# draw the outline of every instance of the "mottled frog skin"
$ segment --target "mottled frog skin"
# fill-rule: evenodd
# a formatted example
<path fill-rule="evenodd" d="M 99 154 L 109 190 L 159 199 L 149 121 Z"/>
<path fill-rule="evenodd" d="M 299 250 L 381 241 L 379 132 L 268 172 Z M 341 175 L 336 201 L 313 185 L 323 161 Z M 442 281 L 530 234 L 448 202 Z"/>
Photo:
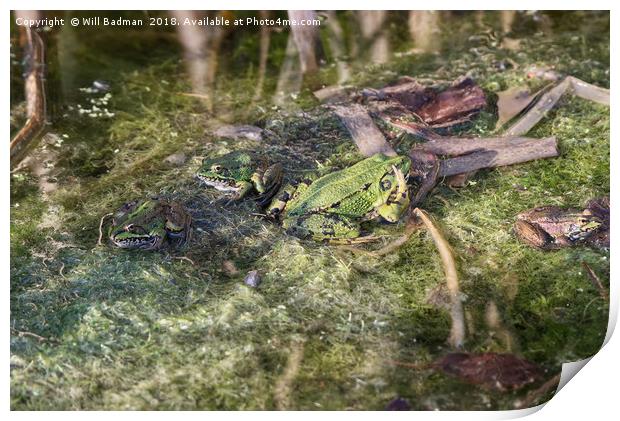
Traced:
<path fill-rule="evenodd" d="M 280 164 L 274 164 L 262 170 L 260 164 L 254 156 L 246 152 L 238 151 L 214 158 L 205 159 L 197 173 L 197 177 L 208 187 L 212 187 L 220 191 L 232 194 L 234 200 L 239 200 L 254 192 L 258 193 L 259 199 L 263 202 L 268 202 L 281 186 L 282 178 L 282 168 Z"/>
<path fill-rule="evenodd" d="M 291 234 L 301 238 L 311 238 L 318 241 L 325 240 L 336 242 L 340 240 L 353 240 L 361 236 L 361 223 L 379 217 L 388 222 L 396 222 L 409 205 L 409 195 L 405 175 L 409 173 L 410 159 L 402 156 L 390 157 L 381 154 L 377 154 L 345 169 L 328 174 L 314 180 L 310 179 L 303 180 L 297 186 L 287 185 L 280 191 L 267 210 L 268 216 L 280 220 L 284 228 Z"/>
<path fill-rule="evenodd" d="M 602 220 L 587 209 L 581 212 L 573 209 L 563 209 L 556 206 L 545 206 L 536 208 L 520 213 L 515 224 L 515 232 L 519 239 L 529 245 L 546 250 L 557 249 L 583 242 L 602 226 Z"/>
<path fill-rule="evenodd" d="M 179 203 L 163 199 L 153 198 L 142 201 L 134 200 L 123 205 L 114 215 L 109 232 L 109 239 L 114 246 L 125 249 L 157 250 L 166 245 L 181 246 L 188 241 L 191 231 L 191 217 Z"/>

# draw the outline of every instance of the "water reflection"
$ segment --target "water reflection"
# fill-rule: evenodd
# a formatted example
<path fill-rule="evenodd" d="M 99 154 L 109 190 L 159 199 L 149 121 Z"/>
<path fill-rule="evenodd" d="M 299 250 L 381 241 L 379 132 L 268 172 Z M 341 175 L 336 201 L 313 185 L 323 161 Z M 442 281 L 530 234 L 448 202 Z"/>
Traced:
<path fill-rule="evenodd" d="M 367 51 L 367 54 L 363 54 L 372 62 L 377 63 L 384 63 L 388 61 L 390 54 L 390 48 L 387 31 L 387 11 L 358 11 L 356 15 L 362 35 L 362 47 L 361 51 Z"/>
<path fill-rule="evenodd" d="M 183 53 L 188 70 L 190 83 L 194 94 L 198 95 L 204 100 L 208 110 L 212 111 L 213 107 L 214 86 L 218 63 L 219 50 L 226 32 L 223 26 L 211 26 L 205 27 L 190 25 L 181 25 L 176 27 L 178 32 L 179 41 L 183 49 Z M 207 17 L 207 12 L 183 11 L 176 10 L 169 13 L 180 21 L 198 19 Z"/>
<path fill-rule="evenodd" d="M 304 87 L 315 89 L 325 86 L 347 84 L 358 69 L 370 63 L 382 64 L 391 60 L 395 53 L 434 54 L 464 46 L 465 38 L 458 31 L 495 33 L 504 49 L 520 49 L 520 38 L 515 35 L 515 27 L 529 25 L 528 33 L 550 31 L 552 18 L 543 13 L 510 11 L 488 12 L 413 11 L 406 12 L 367 11 L 292 11 L 220 12 L 188 11 L 146 12 L 138 17 L 167 16 L 178 20 L 225 17 L 231 20 L 255 16 L 259 19 L 282 19 L 316 21 L 321 24 L 289 26 L 284 24 L 243 26 L 201 26 L 187 25 L 135 28 L 130 35 L 116 28 L 97 28 L 97 36 L 83 36 L 93 29 L 68 25 L 51 29 L 50 79 L 60 91 L 55 100 L 71 97 L 70 93 L 94 79 L 84 80 L 86 75 L 98 77 L 94 63 L 114 74 L 116 57 L 109 55 L 114 48 L 128 61 L 135 59 L 134 68 L 140 68 L 140 64 L 155 63 L 155 59 L 144 51 L 163 52 L 170 57 L 181 56 L 187 73 L 190 94 L 202 102 L 208 111 L 216 112 L 220 102 L 215 100 L 221 80 L 232 80 L 239 78 L 252 78 L 252 87 L 246 95 L 250 103 L 271 102 L 280 106 L 290 105 Z M 41 17 L 44 12 L 19 12 L 15 14 L 32 18 Z M 136 17 L 143 12 L 108 12 Z M 86 15 L 86 12 L 65 12 L 65 17 Z M 110 41 L 101 52 L 102 37 Z M 165 34 L 167 42 L 159 42 Z"/>
<path fill-rule="evenodd" d="M 438 52 L 440 48 L 439 25 L 441 12 L 437 11 L 411 11 L 409 14 L 409 18 L 408 22 L 410 35 L 416 49 L 417 49 L 421 52 L 428 53 Z"/>

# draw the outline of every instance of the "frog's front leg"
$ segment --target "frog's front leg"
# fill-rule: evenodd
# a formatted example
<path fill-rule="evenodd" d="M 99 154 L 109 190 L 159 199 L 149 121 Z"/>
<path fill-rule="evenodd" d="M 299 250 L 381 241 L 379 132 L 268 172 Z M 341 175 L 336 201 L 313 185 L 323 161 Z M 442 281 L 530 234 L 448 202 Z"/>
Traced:
<path fill-rule="evenodd" d="M 191 236 L 191 216 L 187 215 L 183 215 L 184 219 L 183 221 L 178 217 L 182 215 L 172 215 L 175 219 L 167 219 L 165 225 L 165 231 L 168 239 L 176 244 L 176 246 L 181 246 L 187 243 Z"/>
<path fill-rule="evenodd" d="M 360 237 L 360 226 L 347 217 L 338 214 L 324 213 L 313 213 L 304 216 L 292 218 L 285 218 L 282 224 L 289 234 L 293 235 L 299 238 L 311 238 L 317 241 L 329 240 L 330 242 L 335 241 L 342 241 L 347 242 Z"/>
<path fill-rule="evenodd" d="M 242 181 L 238 182 L 236 186 L 235 186 L 237 190 L 236 191 L 233 195 L 229 202 L 232 201 L 237 201 L 242 199 L 248 195 L 254 188 L 254 187 L 253 183 L 245 181 Z"/>
<path fill-rule="evenodd" d="M 377 213 L 387 221 L 390 222 L 397 222 L 402 214 L 406 211 L 410 201 L 407 184 L 403 174 L 398 168 L 392 167 L 398 182 L 398 188 L 391 194 L 386 202 L 377 208 Z"/>
<path fill-rule="evenodd" d="M 251 177 L 251 180 L 255 189 L 259 194 L 257 201 L 260 207 L 264 207 L 273 197 L 281 186 L 282 182 L 283 172 L 281 164 L 277 163 L 268 167 L 264 173 L 255 172 Z"/>

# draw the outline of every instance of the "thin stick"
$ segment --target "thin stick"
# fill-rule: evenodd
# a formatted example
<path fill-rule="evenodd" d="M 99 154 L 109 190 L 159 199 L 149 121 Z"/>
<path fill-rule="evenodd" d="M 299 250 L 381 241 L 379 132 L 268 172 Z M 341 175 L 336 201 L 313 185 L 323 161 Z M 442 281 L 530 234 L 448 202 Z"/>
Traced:
<path fill-rule="evenodd" d="M 65 278 L 65 276 L 63 272 L 63 271 L 65 267 L 65 263 L 63 261 L 61 267 L 59 270 L 59 274 L 64 278 Z"/>
<path fill-rule="evenodd" d="M 593 285 L 598 291 L 600 295 L 605 301 L 609 302 L 609 296 L 608 292 L 602 283 L 600 279 L 594 272 L 588 264 L 584 261 L 582 265 L 586 271 L 590 280 Z"/>
<path fill-rule="evenodd" d="M 113 215 L 113 213 L 108 213 L 101 218 L 99 228 L 99 236 L 97 244 L 97 246 L 101 246 L 102 244 L 103 231 L 102 229 L 104 220 L 109 216 Z"/>
<path fill-rule="evenodd" d="M 31 332 L 25 331 L 21 331 L 14 329 L 12 329 L 15 334 L 16 334 L 20 337 L 31 337 L 38 340 L 40 342 L 46 342 L 44 341 L 51 342 L 55 342 L 55 340 L 50 339 Z"/>
<path fill-rule="evenodd" d="M 453 348 L 461 348 L 465 339 L 465 321 L 462 303 L 460 299 L 460 292 L 456 265 L 449 245 L 438 229 L 433 223 L 427 213 L 419 208 L 415 208 L 412 213 L 421 220 L 430 234 L 441 257 L 444 268 L 448 290 L 450 295 L 451 303 L 451 310 L 450 312 L 452 321 L 451 332 L 448 341 Z"/>
<path fill-rule="evenodd" d="M 171 256 L 172 259 L 184 260 L 189 262 L 193 265 L 195 265 L 195 262 L 189 258 L 185 256 Z"/>

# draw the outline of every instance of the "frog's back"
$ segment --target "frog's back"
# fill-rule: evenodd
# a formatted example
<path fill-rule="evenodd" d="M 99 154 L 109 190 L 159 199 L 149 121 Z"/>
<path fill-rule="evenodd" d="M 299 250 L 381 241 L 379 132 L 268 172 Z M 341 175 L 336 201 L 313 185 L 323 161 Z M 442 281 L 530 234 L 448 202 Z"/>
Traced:
<path fill-rule="evenodd" d="M 378 154 L 359 162 L 348 168 L 323 176 L 315 181 L 301 194 L 293 202 L 287 212 L 292 215 L 305 213 L 314 210 L 325 210 L 342 203 L 356 194 L 367 199 L 362 201 L 371 207 L 373 201 L 372 197 L 377 193 L 373 190 L 378 189 L 378 184 L 385 172 L 389 170 L 394 159 L 380 154 Z"/>

